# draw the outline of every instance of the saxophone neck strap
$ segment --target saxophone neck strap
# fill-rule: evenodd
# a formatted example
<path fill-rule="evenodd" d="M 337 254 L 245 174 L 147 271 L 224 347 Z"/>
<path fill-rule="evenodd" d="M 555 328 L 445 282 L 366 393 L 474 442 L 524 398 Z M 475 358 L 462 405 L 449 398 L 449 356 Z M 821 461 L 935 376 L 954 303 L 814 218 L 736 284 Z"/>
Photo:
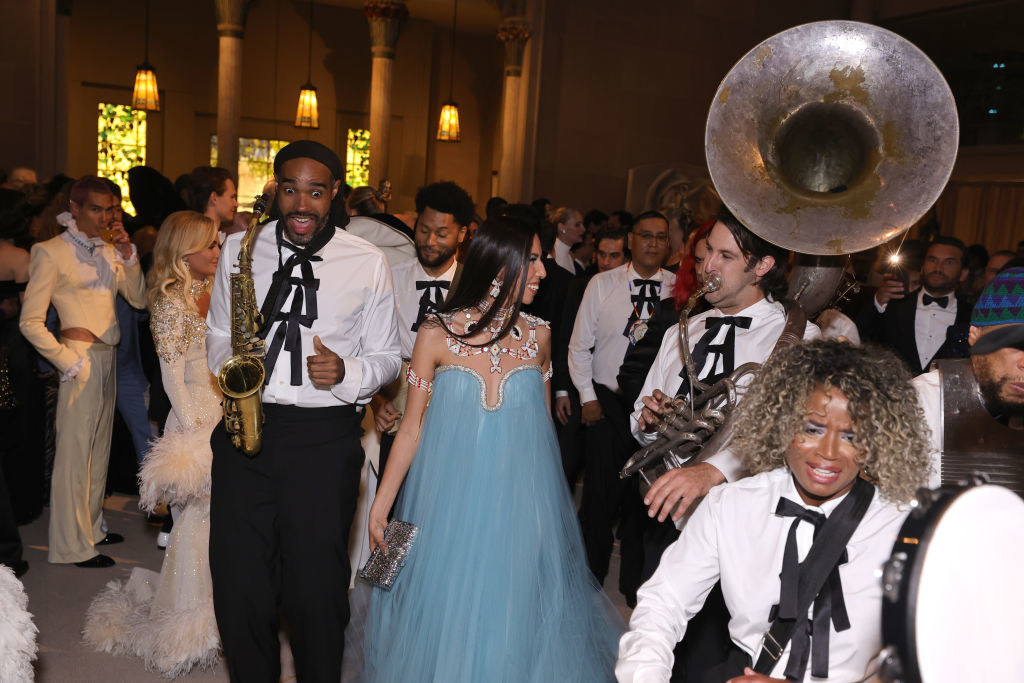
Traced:
<path fill-rule="evenodd" d="M 805 619 L 812 604 L 825 586 L 826 581 L 840 562 L 846 551 L 846 546 L 865 514 L 874 496 L 875 487 L 858 476 L 848 495 L 825 520 L 806 557 L 800 565 L 796 601 L 795 618 L 781 618 L 778 613 L 763 637 L 761 650 L 753 670 L 763 675 L 769 675 L 784 652 L 798 625 Z"/>

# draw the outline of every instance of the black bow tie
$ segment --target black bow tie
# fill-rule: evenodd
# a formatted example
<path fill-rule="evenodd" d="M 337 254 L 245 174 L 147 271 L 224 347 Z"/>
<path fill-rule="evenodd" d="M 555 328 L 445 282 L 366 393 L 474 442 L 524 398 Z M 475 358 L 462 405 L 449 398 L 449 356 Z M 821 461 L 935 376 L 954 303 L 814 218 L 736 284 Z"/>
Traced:
<path fill-rule="evenodd" d="M 418 280 L 414 283 L 417 291 L 424 291 L 419 300 L 419 308 L 416 319 L 411 327 L 411 331 L 417 332 L 419 327 L 428 315 L 436 311 L 438 305 L 443 301 L 443 296 L 441 290 L 447 291 L 450 286 L 450 281 L 444 280 L 430 280 L 426 281 Z"/>
<path fill-rule="evenodd" d="M 654 307 L 659 302 L 662 283 L 661 281 L 639 278 L 635 278 L 632 282 L 637 289 L 635 294 L 631 294 L 631 302 L 633 307 L 622 334 L 630 340 L 631 346 L 644 336 L 646 325 L 642 326 L 642 332 L 634 328 L 640 320 L 646 321 L 652 315 Z"/>
<path fill-rule="evenodd" d="M 691 354 L 698 379 L 707 384 L 711 384 L 732 373 L 735 368 L 735 328 L 749 329 L 753 318 L 746 316 L 723 316 L 721 317 L 710 317 L 705 320 L 706 330 L 693 349 Z M 683 381 L 676 395 L 681 397 L 689 394 L 690 384 L 685 365 L 679 374 Z M 712 344 L 723 324 L 729 326 L 723 342 L 717 345 Z M 708 365 L 707 358 L 713 353 L 721 357 L 721 372 L 716 372 L 715 368 L 720 365 L 717 357 Z M 701 374 L 706 365 L 709 369 L 707 373 Z"/>
<path fill-rule="evenodd" d="M 780 598 L 769 617 L 770 623 L 777 618 L 797 621 L 791 640 L 791 652 L 785 671 L 786 678 L 790 680 L 803 680 L 808 658 L 810 653 L 812 677 L 828 678 L 830 621 L 838 633 L 851 627 L 844 601 L 838 565 L 846 563 L 848 559 L 845 550 L 837 566 L 833 568 L 821 591 L 815 599 L 813 609 L 813 620 L 809 622 L 804 615 L 797 615 L 798 592 L 801 564 L 798 559 L 796 532 L 801 520 L 813 524 L 815 539 L 826 519 L 824 514 L 804 507 L 785 497 L 781 496 L 774 514 L 785 517 L 795 517 L 787 537 L 780 576 Z"/>
<path fill-rule="evenodd" d="M 721 317 L 710 317 L 705 320 L 705 325 L 707 332 L 716 332 L 723 325 L 730 325 L 734 327 L 739 327 L 748 330 L 752 322 L 752 318 L 748 316 L 723 316 Z"/>
<path fill-rule="evenodd" d="M 278 221 L 276 233 L 279 265 L 261 308 L 264 324 L 259 333 L 260 338 L 266 339 L 275 323 L 280 322 L 264 358 L 265 384 L 269 381 L 282 347 L 291 354 L 290 381 L 291 386 L 301 386 L 303 382 L 302 363 L 302 351 L 300 327 L 310 328 L 318 317 L 317 296 L 320 281 L 313 276 L 312 262 L 322 261 L 322 257 L 316 254 L 334 237 L 335 228 L 329 225 L 317 232 L 308 244 L 301 248 L 284 240 L 282 222 Z M 290 310 L 286 312 L 281 309 L 294 289 Z M 282 263 L 282 247 L 293 253 Z M 300 267 L 301 277 L 293 277 L 292 272 L 296 266 Z"/>
<path fill-rule="evenodd" d="M 933 297 L 926 293 L 923 293 L 923 304 L 926 306 L 934 303 L 942 308 L 946 308 L 949 302 L 949 296 L 947 295 L 937 297 Z"/>

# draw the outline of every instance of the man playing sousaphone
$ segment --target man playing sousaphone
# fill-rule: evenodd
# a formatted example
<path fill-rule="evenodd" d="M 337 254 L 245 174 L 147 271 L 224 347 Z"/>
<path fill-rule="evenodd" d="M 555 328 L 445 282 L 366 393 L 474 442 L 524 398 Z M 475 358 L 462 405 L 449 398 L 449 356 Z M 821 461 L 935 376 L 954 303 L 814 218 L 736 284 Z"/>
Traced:
<path fill-rule="evenodd" d="M 785 274 L 788 252 L 762 239 L 743 226 L 728 210 L 723 208 L 707 238 L 707 255 L 703 264 L 704 279 L 715 276 L 722 281 L 718 289 L 704 295 L 713 309 L 689 319 L 687 332 L 697 380 L 705 384 L 714 384 L 747 362 L 762 363 L 770 354 L 786 325 L 786 310 L 779 300 L 786 290 Z M 644 500 L 650 515 L 663 523 L 671 514 L 673 521 L 679 521 L 692 503 L 713 486 L 741 475 L 741 463 L 728 452 L 711 457 L 701 464 L 669 471 L 654 482 Z M 632 414 L 633 435 L 642 445 L 654 442 L 658 416 L 672 397 L 689 395 L 689 381 L 680 349 L 680 335 L 677 325 L 667 331 Z M 645 575 L 652 573 L 661 551 L 675 538 L 674 528 L 669 525 L 648 536 Z M 821 336 L 817 326 L 808 322 L 800 332 L 806 340 Z M 750 382 L 747 375 L 741 390 Z"/>
<path fill-rule="evenodd" d="M 766 362 L 736 414 L 734 446 L 753 476 L 712 490 L 685 525 L 679 539 L 667 549 L 654 576 L 640 589 L 628 632 L 621 638 L 616 674 L 619 681 L 668 681 L 673 667 L 673 649 L 714 584 L 720 580 L 728 612 L 731 649 L 726 662 L 706 680 L 761 681 L 862 681 L 873 655 L 881 649 L 881 585 L 877 571 L 889 555 L 894 540 L 910 508 L 904 504 L 928 478 L 927 430 L 907 371 L 889 351 L 818 339 L 781 349 Z"/>

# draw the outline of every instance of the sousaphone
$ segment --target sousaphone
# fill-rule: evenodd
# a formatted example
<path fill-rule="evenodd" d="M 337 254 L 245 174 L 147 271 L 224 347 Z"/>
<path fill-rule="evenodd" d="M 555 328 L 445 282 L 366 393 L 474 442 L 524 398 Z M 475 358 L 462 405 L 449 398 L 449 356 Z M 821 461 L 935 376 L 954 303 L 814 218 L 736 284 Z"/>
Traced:
<path fill-rule="evenodd" d="M 797 253 L 813 255 L 842 255 L 860 251 L 885 243 L 910 228 L 938 198 L 952 171 L 958 147 L 958 121 L 953 95 L 937 67 L 918 48 L 898 35 L 877 26 L 851 21 L 825 21 L 798 26 L 769 38 L 747 53 L 730 71 L 720 85 L 711 104 L 705 132 L 705 152 L 711 178 L 724 203 L 742 223 L 764 239 Z"/>
<path fill-rule="evenodd" d="M 810 318 L 826 306 L 842 280 L 846 255 L 885 243 L 909 229 L 934 203 L 951 175 L 958 147 L 958 121 L 953 95 L 937 67 L 912 43 L 881 27 L 852 21 L 825 21 L 798 26 L 772 36 L 749 51 L 726 75 L 712 101 L 705 131 L 705 152 L 711 179 L 723 202 L 742 223 L 761 238 L 797 253 L 797 267 L 790 277 L 790 298 L 796 298 Z M 717 415 L 714 427 L 703 413 L 722 410 L 717 403 L 698 412 L 703 396 L 675 402 L 658 423 L 658 440 L 633 455 L 619 476 L 641 473 L 641 488 L 665 470 L 706 460 L 727 441 L 728 415 Z M 723 394 L 722 386 L 698 385 L 699 394 Z M 734 377 L 722 379 L 726 389 Z M 689 349 L 682 343 L 684 361 Z"/>

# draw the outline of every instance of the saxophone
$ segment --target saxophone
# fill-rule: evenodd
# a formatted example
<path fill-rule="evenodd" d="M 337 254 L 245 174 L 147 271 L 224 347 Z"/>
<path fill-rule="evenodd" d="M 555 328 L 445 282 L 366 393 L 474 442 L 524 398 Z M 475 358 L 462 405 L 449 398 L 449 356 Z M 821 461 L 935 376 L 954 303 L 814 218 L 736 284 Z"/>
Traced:
<path fill-rule="evenodd" d="M 224 396 L 223 407 L 225 428 L 230 435 L 233 445 L 250 458 L 261 451 L 263 424 L 262 391 L 265 375 L 262 359 L 265 352 L 263 339 L 258 336 L 258 331 L 263 322 L 256 300 L 252 275 L 252 242 L 261 217 L 265 211 L 267 199 L 265 195 L 258 195 L 254 204 L 252 218 L 241 241 L 238 259 L 238 272 L 230 275 L 231 309 L 231 345 L 233 354 L 221 367 L 218 373 L 218 385 Z"/>

